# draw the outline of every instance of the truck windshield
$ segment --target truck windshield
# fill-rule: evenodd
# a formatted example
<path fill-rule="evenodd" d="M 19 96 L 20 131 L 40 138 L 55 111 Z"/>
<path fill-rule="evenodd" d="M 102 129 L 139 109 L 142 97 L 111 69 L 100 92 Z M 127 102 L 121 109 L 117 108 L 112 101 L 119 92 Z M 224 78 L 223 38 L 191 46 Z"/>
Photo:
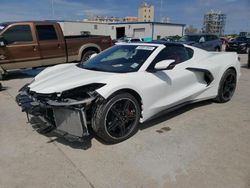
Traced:
<path fill-rule="evenodd" d="M 79 64 L 78 66 L 85 69 L 100 71 L 109 72 L 121 73 L 134 72 L 138 71 L 139 69 L 156 48 L 155 46 L 139 45 L 116 45 L 102 52 L 96 56 L 90 59 L 83 64 Z"/>
<path fill-rule="evenodd" d="M 182 42 L 192 42 L 190 41 L 195 42 L 199 42 L 201 36 L 195 35 L 186 35 L 182 37 L 182 39 L 181 37 L 179 41 Z"/>

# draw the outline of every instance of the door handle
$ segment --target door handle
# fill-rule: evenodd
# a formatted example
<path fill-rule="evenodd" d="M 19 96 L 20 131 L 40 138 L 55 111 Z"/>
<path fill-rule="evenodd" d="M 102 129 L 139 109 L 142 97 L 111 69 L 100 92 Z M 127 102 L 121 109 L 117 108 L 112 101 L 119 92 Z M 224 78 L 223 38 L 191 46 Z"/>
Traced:
<path fill-rule="evenodd" d="M 57 46 L 60 50 L 61 46 L 59 43 Z"/>

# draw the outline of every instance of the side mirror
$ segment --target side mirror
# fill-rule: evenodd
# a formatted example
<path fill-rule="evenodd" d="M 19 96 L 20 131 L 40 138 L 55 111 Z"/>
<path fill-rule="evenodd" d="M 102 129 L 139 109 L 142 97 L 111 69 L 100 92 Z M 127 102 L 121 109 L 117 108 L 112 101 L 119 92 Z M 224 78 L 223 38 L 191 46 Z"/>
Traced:
<path fill-rule="evenodd" d="M 96 53 L 92 54 L 89 56 L 89 59 L 95 58 L 94 57 L 98 54 Z"/>
<path fill-rule="evenodd" d="M 2 36 L 0 36 L 0 47 L 5 47 L 6 46 L 6 42 Z"/>
<path fill-rule="evenodd" d="M 199 41 L 199 43 L 204 43 L 205 42 L 205 38 L 203 37 L 201 37 Z"/>
<path fill-rule="evenodd" d="M 167 60 L 164 60 L 157 63 L 156 64 L 154 68 L 156 70 L 170 70 L 174 68 L 176 64 L 175 65 L 175 60 L 171 59 Z"/>

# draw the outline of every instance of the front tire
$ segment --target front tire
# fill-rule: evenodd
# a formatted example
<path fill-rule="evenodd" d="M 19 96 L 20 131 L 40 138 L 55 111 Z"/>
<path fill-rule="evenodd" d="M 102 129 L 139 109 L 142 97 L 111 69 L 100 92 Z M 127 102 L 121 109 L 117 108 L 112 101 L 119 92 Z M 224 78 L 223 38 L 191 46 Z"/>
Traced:
<path fill-rule="evenodd" d="M 109 144 L 113 144 L 121 142 L 127 139 L 136 133 L 138 129 L 138 125 L 140 117 L 141 112 L 139 103 L 134 96 L 128 93 L 122 93 L 115 95 L 111 96 L 107 101 L 103 102 L 97 106 L 94 112 L 92 119 L 92 126 L 98 137 L 104 141 Z"/>
<path fill-rule="evenodd" d="M 236 87 L 236 80 L 237 82 L 236 73 L 233 69 L 228 69 L 223 75 L 220 82 L 218 92 L 217 98 L 216 96 L 215 101 L 219 103 L 224 103 L 230 101 L 235 91 Z"/>

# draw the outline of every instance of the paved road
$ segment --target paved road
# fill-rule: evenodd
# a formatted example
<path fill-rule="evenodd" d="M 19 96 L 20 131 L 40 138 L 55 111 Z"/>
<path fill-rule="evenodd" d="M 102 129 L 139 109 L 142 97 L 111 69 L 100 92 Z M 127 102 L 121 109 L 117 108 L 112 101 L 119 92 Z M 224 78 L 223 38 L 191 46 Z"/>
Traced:
<path fill-rule="evenodd" d="M 19 187 L 31 188 L 38 187 L 79 187 L 83 188 L 92 187 L 100 188 L 105 187 L 150 187 L 185 188 L 189 187 L 196 188 L 246 188 L 250 186 L 250 70 L 245 67 L 247 55 L 241 55 L 242 67 L 242 75 L 236 92 L 231 102 L 224 104 L 218 104 L 210 102 L 205 102 L 188 106 L 177 111 L 141 125 L 141 130 L 133 137 L 122 143 L 114 145 L 105 145 L 94 138 L 90 143 L 83 144 L 77 143 L 71 143 L 51 133 L 46 135 L 39 134 L 27 124 L 25 114 L 21 112 L 14 100 L 17 90 L 34 76 L 38 72 L 30 71 L 16 72 L 11 74 L 6 81 L 1 82 L 7 90 L 0 92 L 0 187 L 8 188 Z M 92 144 L 88 149 L 84 149 L 88 144 Z"/>

